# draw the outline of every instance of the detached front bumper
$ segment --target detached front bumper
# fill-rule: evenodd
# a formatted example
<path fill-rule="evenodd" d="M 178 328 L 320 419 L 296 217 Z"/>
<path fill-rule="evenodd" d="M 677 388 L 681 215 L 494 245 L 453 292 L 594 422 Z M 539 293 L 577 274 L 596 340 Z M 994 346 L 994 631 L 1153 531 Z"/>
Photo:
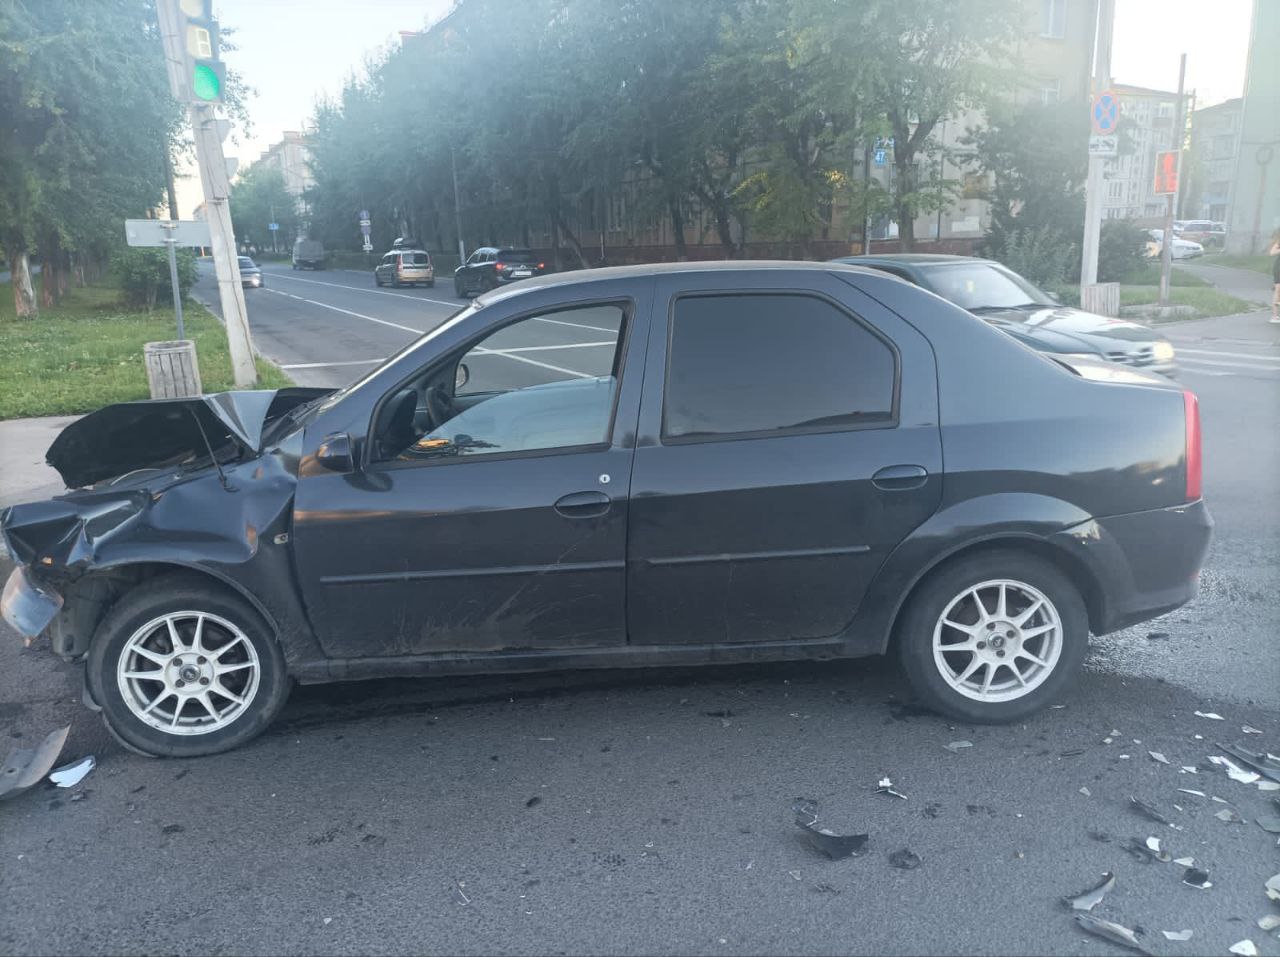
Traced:
<path fill-rule="evenodd" d="M 18 565 L 11 573 L 0 596 L 0 616 L 12 627 L 26 638 L 32 639 L 38 636 L 53 622 L 63 605 L 63 597 L 51 588 L 39 582 L 31 574 L 27 565 Z"/>
<path fill-rule="evenodd" d="M 1182 505 L 1094 519 L 1058 533 L 1050 539 L 1083 562 L 1097 588 L 1096 601 L 1090 603 L 1091 630 L 1096 634 L 1106 634 L 1162 615 L 1191 601 L 1198 593 L 1199 574 L 1212 537 L 1213 521 L 1203 500 Z"/>

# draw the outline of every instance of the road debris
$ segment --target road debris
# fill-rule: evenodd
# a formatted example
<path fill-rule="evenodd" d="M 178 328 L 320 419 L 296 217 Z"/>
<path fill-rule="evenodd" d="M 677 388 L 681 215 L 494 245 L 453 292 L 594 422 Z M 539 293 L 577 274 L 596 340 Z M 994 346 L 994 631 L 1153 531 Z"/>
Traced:
<path fill-rule="evenodd" d="M 1225 808 L 1216 812 L 1214 816 L 1225 823 L 1236 824 L 1241 824 L 1245 823 L 1243 818 L 1233 809 L 1229 808 Z"/>
<path fill-rule="evenodd" d="M 1146 839 L 1145 845 L 1155 859 L 1162 863 L 1168 863 L 1171 859 L 1171 855 L 1162 849 L 1160 839 L 1153 836 Z"/>
<path fill-rule="evenodd" d="M 75 786 L 96 767 L 96 759 L 91 754 L 77 761 L 61 766 L 50 773 L 49 780 L 59 788 L 69 788 Z"/>
<path fill-rule="evenodd" d="M 1140 942 L 1135 931 L 1116 923 L 1098 918 L 1088 913 L 1077 911 L 1073 915 L 1078 924 L 1088 932 L 1146 955 L 1151 954 Z"/>
<path fill-rule="evenodd" d="M 1164 754 L 1154 751 L 1147 752 L 1154 761 L 1167 765 L 1171 763 Z"/>
<path fill-rule="evenodd" d="M 1269 914 L 1257 919 L 1257 926 L 1264 931 L 1269 932 L 1280 927 L 1280 915 L 1276 914 Z"/>
<path fill-rule="evenodd" d="M 1178 788 L 1177 791 L 1181 793 L 1185 793 L 1204 798 L 1208 796 L 1206 793 L 1200 790 L 1185 788 Z"/>
<path fill-rule="evenodd" d="M 889 856 L 889 862 L 893 867 L 906 870 L 918 868 L 922 864 L 922 860 L 917 854 L 906 848 L 893 852 Z"/>
<path fill-rule="evenodd" d="M 1091 796 L 1091 791 L 1087 786 L 1083 786 L 1079 789 L 1079 793 L 1080 793 L 1087 797 Z"/>
<path fill-rule="evenodd" d="M 1260 735 L 1264 733 L 1260 730 L 1248 725 L 1242 725 L 1242 733 L 1249 734 L 1256 734 Z"/>
<path fill-rule="evenodd" d="M 1280 873 L 1266 880 L 1264 887 L 1268 898 L 1274 901 L 1280 901 Z"/>
<path fill-rule="evenodd" d="M 948 750 L 954 753 L 960 750 L 970 748 L 973 746 L 972 741 L 962 740 L 953 741 L 944 746 Z"/>
<path fill-rule="evenodd" d="M 1195 888 L 1205 890 L 1212 888 L 1213 885 L 1209 878 L 1208 872 L 1202 869 L 1194 867 L 1188 867 L 1184 873 L 1182 879 L 1182 883 Z"/>
<path fill-rule="evenodd" d="M 1130 796 L 1130 808 L 1154 821 L 1176 829 L 1181 829 L 1171 821 L 1157 809 L 1153 806 L 1135 797 Z"/>
<path fill-rule="evenodd" d="M 903 793 L 895 789 L 890 778 L 886 776 L 878 780 L 878 785 L 874 793 L 891 795 L 905 800 L 908 797 Z"/>
<path fill-rule="evenodd" d="M 1199 768 L 1193 765 L 1191 766 L 1180 766 L 1180 772 L 1182 773 L 1199 774 Z"/>
<path fill-rule="evenodd" d="M 1242 764 L 1259 774 L 1268 778 L 1274 782 L 1280 783 L 1280 759 L 1270 753 L 1264 754 L 1248 750 L 1239 746 L 1227 745 L 1219 742 L 1217 746 L 1225 751 Z"/>
<path fill-rule="evenodd" d="M 1173 863 L 1177 864 L 1184 867 L 1192 867 L 1195 863 L 1194 857 L 1183 857 L 1174 859 Z"/>
<path fill-rule="evenodd" d="M 1269 833 L 1280 834 L 1280 815 L 1265 815 L 1255 819 L 1257 824 Z"/>
<path fill-rule="evenodd" d="M 11 751 L 0 769 L 0 800 L 9 799 L 37 784 L 52 768 L 69 734 L 70 726 L 51 732 L 36 748 L 16 748 Z"/>
<path fill-rule="evenodd" d="M 1220 721 L 1225 720 L 1222 715 L 1212 712 L 1202 712 L 1197 710 L 1194 712 L 1195 716 L 1207 719 Z"/>
<path fill-rule="evenodd" d="M 1250 939 L 1244 939 L 1234 944 L 1228 948 L 1231 953 L 1239 955 L 1242 957 L 1258 957 L 1259 952 L 1255 944 Z"/>
<path fill-rule="evenodd" d="M 1102 881 L 1094 887 L 1073 896 L 1063 898 L 1063 903 L 1072 909 L 1078 911 L 1091 911 L 1116 885 L 1116 879 L 1113 873 L 1105 872 L 1102 876 Z"/>
<path fill-rule="evenodd" d="M 1190 929 L 1186 929 L 1181 931 L 1163 931 L 1161 932 L 1166 939 L 1173 941 L 1185 941 L 1190 940 L 1194 932 Z"/>
<path fill-rule="evenodd" d="M 1211 755 L 1208 760 L 1213 764 L 1225 768 L 1228 775 L 1232 780 L 1245 784 L 1251 784 L 1262 778 L 1259 773 L 1252 771 L 1246 771 L 1226 757 L 1215 755 Z"/>
<path fill-rule="evenodd" d="M 1149 640 L 1167 640 L 1170 636 L 1168 632 L 1158 631 L 1150 632 L 1145 636 Z"/>
<path fill-rule="evenodd" d="M 1161 851 L 1158 839 L 1150 838 L 1145 843 L 1135 838 L 1131 838 L 1120 848 L 1138 860 L 1148 864 L 1152 860 L 1162 863 L 1168 863 L 1171 859 L 1169 854 Z M 1154 840 L 1155 846 L 1151 846 Z"/>
<path fill-rule="evenodd" d="M 832 860 L 841 859 L 858 855 L 869 840 L 869 834 L 838 835 L 827 829 L 817 827 L 817 801 L 797 797 L 792 806 L 795 816 L 795 823 L 801 830 L 806 841 L 810 847 Z"/>

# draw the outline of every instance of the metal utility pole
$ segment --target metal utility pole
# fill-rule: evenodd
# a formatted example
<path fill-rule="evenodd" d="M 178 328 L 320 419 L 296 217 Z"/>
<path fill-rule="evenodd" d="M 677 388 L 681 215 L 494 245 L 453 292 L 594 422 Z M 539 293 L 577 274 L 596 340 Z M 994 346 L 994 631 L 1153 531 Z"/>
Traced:
<path fill-rule="evenodd" d="M 236 388 L 251 388 L 256 384 L 257 376 L 228 202 L 230 187 L 226 161 L 222 149 L 222 141 L 229 129 L 229 122 L 217 120 L 212 104 L 192 99 L 189 95 L 189 82 L 186 75 L 189 68 L 185 32 L 187 20 L 174 0 L 158 0 L 157 11 L 171 87 L 176 98 L 189 104 L 189 112 L 206 209 L 206 214 L 225 330 Z M 197 65 L 202 77 L 215 77 L 216 55 L 216 38 L 210 51 L 201 55 L 213 58 Z"/>
<path fill-rule="evenodd" d="M 1182 53 L 1180 60 L 1178 87 L 1178 97 L 1171 136 L 1170 148 L 1176 151 L 1175 176 L 1174 191 L 1167 196 L 1167 204 L 1161 244 L 1161 270 L 1158 302 L 1160 306 L 1168 306 L 1169 298 L 1172 262 L 1173 237 L 1173 226 L 1177 193 L 1182 187 L 1181 162 L 1185 135 L 1184 92 L 1186 54 Z"/>
<path fill-rule="evenodd" d="M 456 151 L 451 144 L 451 158 L 456 226 L 459 257 L 459 265 L 463 264 L 466 259 L 465 248 L 462 235 L 462 229 L 460 213 L 458 184 L 456 162 Z"/>
<path fill-rule="evenodd" d="M 1084 287 L 1094 285 L 1097 281 L 1099 242 L 1102 214 L 1103 173 L 1106 160 L 1104 156 L 1091 154 L 1089 158 L 1084 229 L 1082 247 L 1081 298 L 1084 302 Z M 1111 84 L 1110 74 L 1115 0 L 1099 0 L 1093 90 L 1095 96 L 1109 89 Z"/>

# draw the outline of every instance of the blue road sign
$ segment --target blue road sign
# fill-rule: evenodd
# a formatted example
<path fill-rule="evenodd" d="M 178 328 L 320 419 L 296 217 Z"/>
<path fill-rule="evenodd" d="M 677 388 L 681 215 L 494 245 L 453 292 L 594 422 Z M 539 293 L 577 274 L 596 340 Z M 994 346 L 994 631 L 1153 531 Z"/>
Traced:
<path fill-rule="evenodd" d="M 879 166 L 884 166 L 886 161 L 886 151 L 883 149 L 877 149 L 874 154 L 874 165 Z"/>
<path fill-rule="evenodd" d="M 1113 91 L 1107 90 L 1094 97 L 1091 108 L 1090 118 L 1093 132 L 1098 135 L 1115 133 L 1119 118 L 1119 98 Z"/>
<path fill-rule="evenodd" d="M 274 222 L 269 224 L 268 228 L 272 231 L 277 231 L 279 228 L 279 224 Z"/>

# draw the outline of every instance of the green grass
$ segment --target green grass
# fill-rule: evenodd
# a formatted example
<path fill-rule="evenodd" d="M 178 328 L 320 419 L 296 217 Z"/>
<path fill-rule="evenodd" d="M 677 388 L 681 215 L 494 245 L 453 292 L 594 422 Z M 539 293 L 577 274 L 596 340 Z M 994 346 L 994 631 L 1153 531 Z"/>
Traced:
<path fill-rule="evenodd" d="M 11 285 L 0 283 L 0 419 L 87 412 L 111 403 L 150 397 L 143 360 L 143 347 L 146 342 L 172 340 L 176 333 L 171 309 L 158 308 L 151 315 L 120 306 L 118 290 L 105 285 L 74 289 L 59 307 L 42 311 L 36 320 L 16 319 Z M 194 340 L 204 391 L 213 392 L 234 388 L 225 332 L 221 324 L 203 306 L 188 300 L 183 310 L 186 335 Z M 279 388 L 293 383 L 276 365 L 258 358 L 258 388 Z"/>
<path fill-rule="evenodd" d="M 1273 267 L 1273 257 L 1262 255 L 1245 256 L 1220 253 L 1206 255 L 1199 259 L 1200 263 L 1238 268 L 1254 271 L 1267 275 L 1271 275 Z"/>
<path fill-rule="evenodd" d="M 1191 305 L 1196 311 L 1196 316 L 1183 318 L 1203 318 L 1249 312 L 1259 308 L 1256 304 L 1230 295 L 1208 286 L 1198 287 L 1175 286 L 1170 289 L 1170 305 Z M 1159 287 L 1151 285 L 1122 285 L 1120 291 L 1121 306 L 1125 306 L 1157 303 L 1159 298 Z"/>
<path fill-rule="evenodd" d="M 1139 286 L 1148 285 L 1159 286 L 1161 268 L 1159 262 L 1146 262 L 1120 279 L 1121 284 Z M 1179 269 L 1175 267 L 1171 271 L 1170 284 L 1174 287 L 1180 286 L 1193 287 L 1210 287 L 1211 283 L 1188 272 Z"/>

